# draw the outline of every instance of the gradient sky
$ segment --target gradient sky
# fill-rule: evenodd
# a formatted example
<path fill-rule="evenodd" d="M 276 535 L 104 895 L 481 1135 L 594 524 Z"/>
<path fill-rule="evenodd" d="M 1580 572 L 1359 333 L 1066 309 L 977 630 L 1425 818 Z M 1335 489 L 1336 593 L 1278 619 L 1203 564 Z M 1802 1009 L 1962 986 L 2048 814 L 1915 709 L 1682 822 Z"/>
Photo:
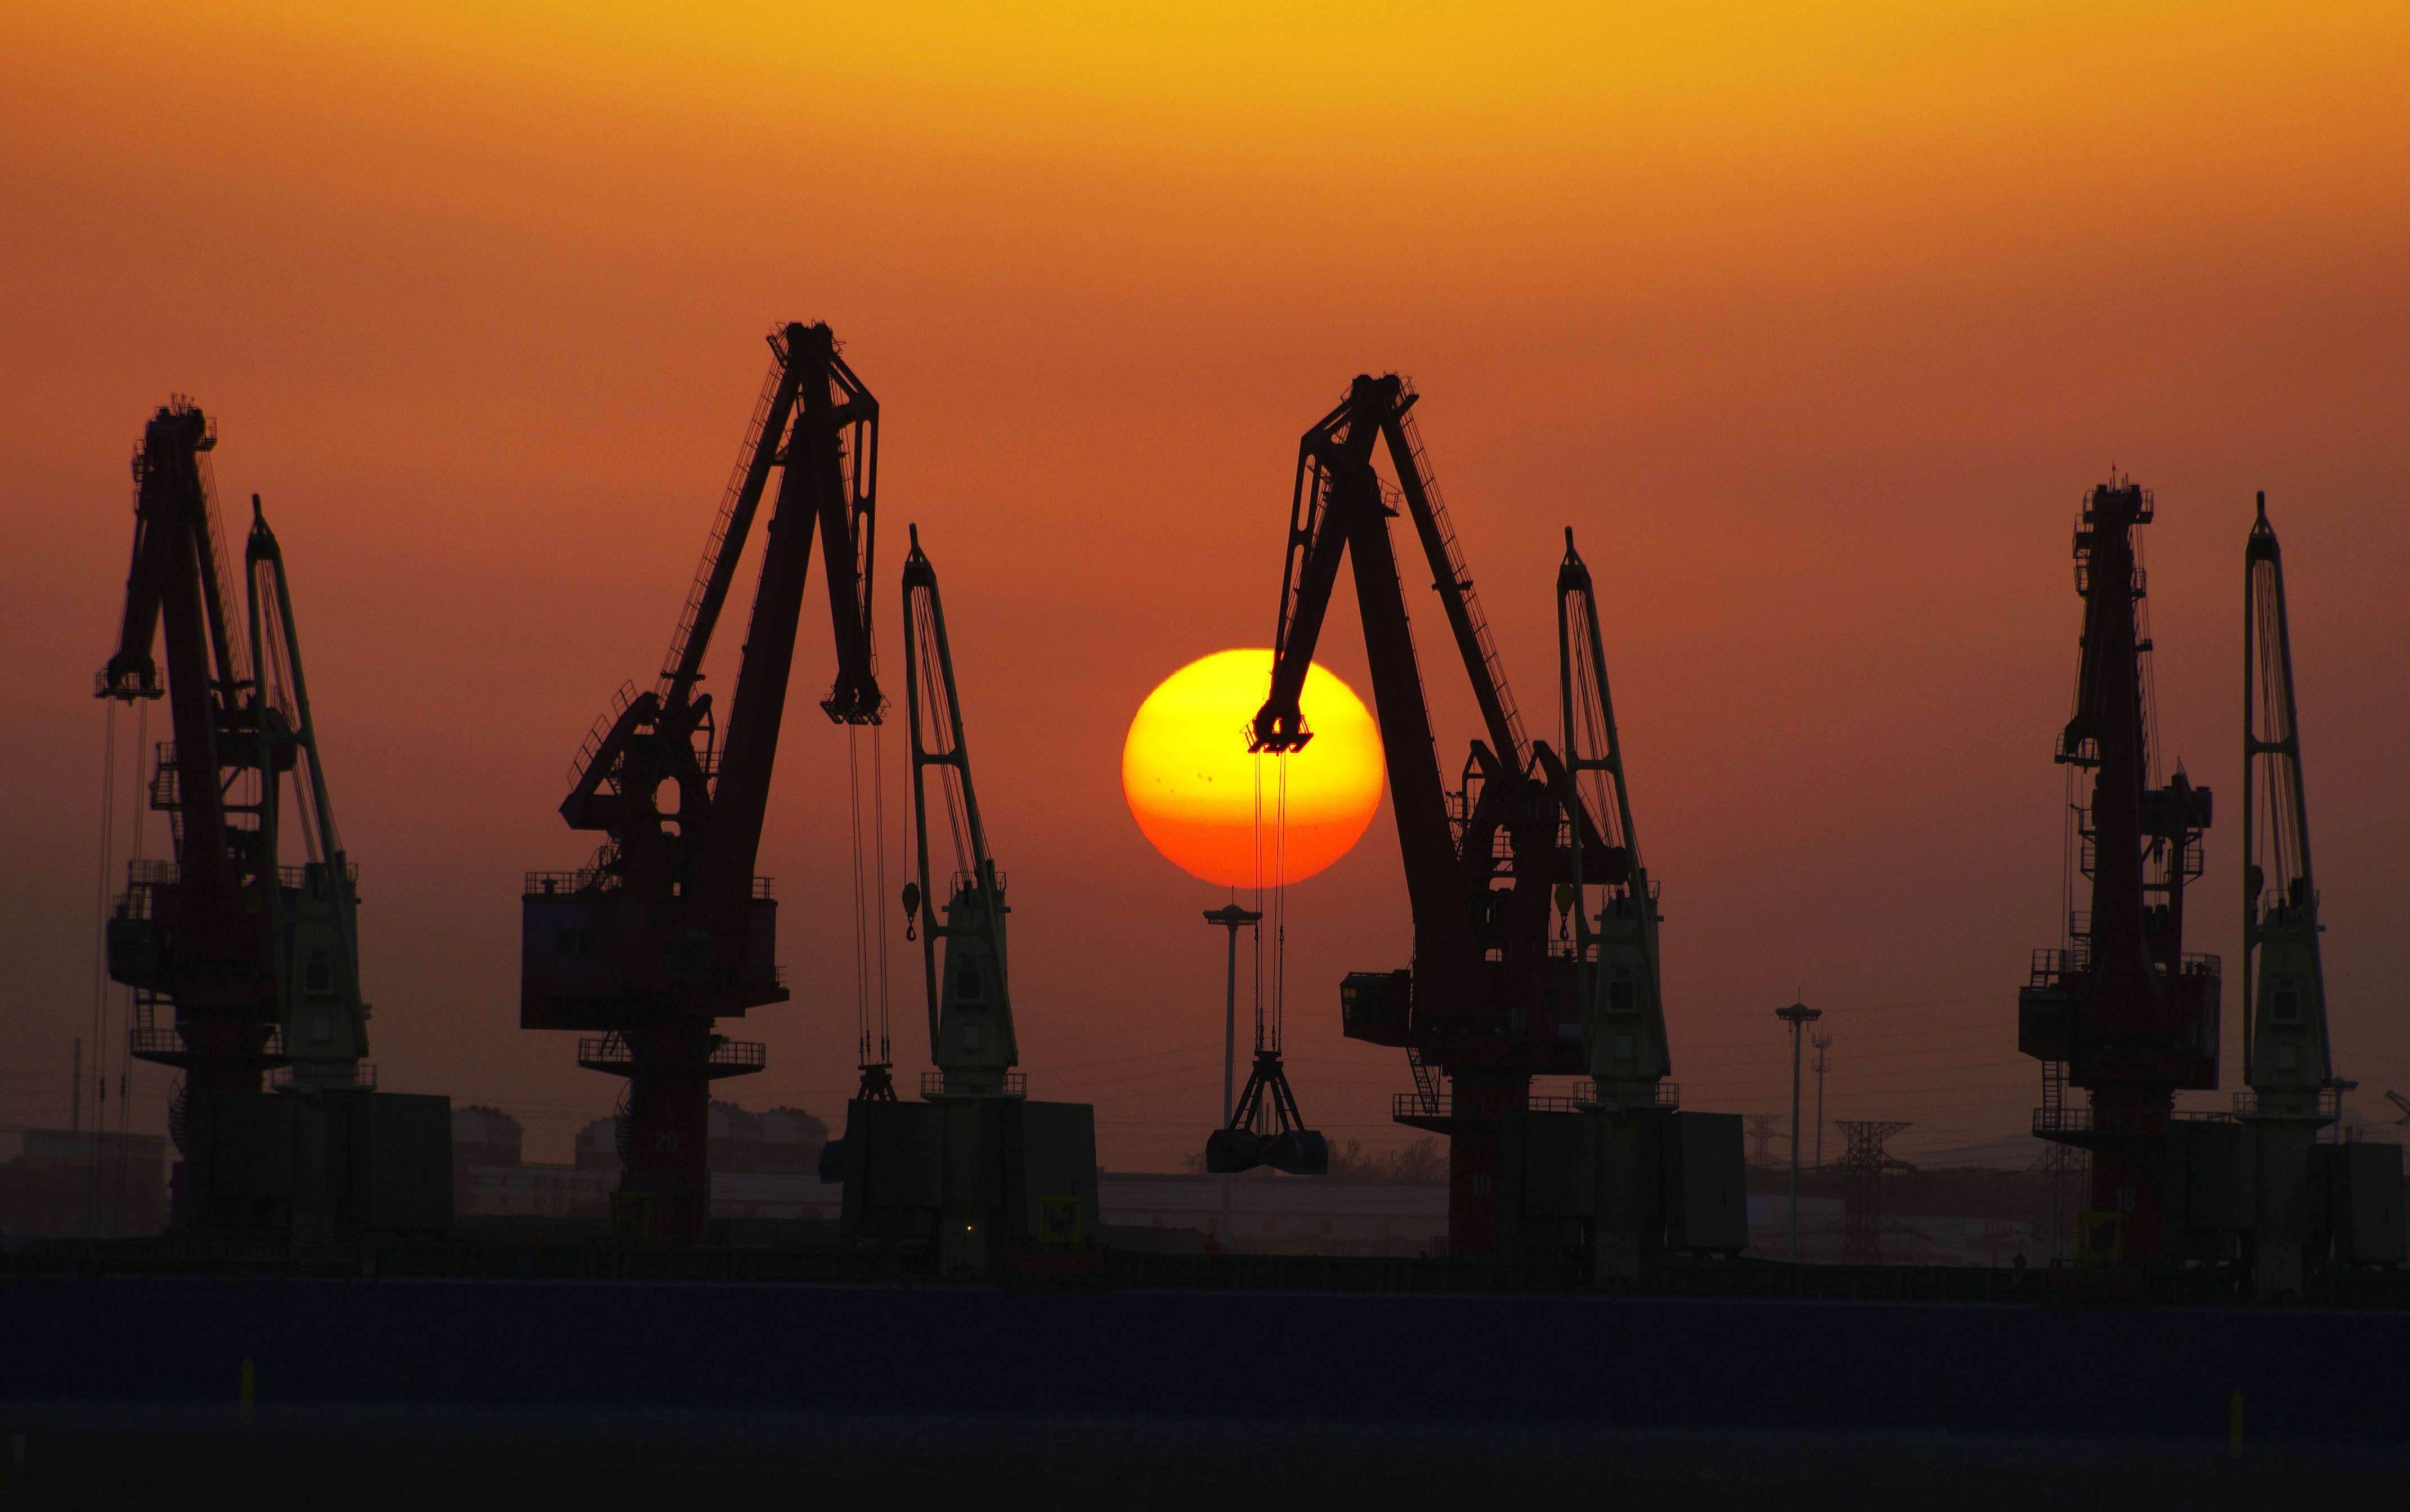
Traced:
<path fill-rule="evenodd" d="M 2338 1056 L 2362 1118 L 2410 1080 L 2403 765 L 2410 460 L 2410 24 L 2393 6 L 2063 4 L 1602 7 L 719 7 L 671 25 L 645 7 L 235 4 L 71 7 L 18 13 L 0 60 L 0 514 L 7 531 L 0 742 L 17 769 L 0 838 L 0 1124 L 63 1120 L 69 1039 L 91 1022 L 101 716 L 89 689 L 109 647 L 130 536 L 126 458 L 152 407 L 181 391 L 220 418 L 223 502 L 262 491 L 289 559 L 339 818 L 363 875 L 366 974 L 384 1084 L 512 1107 L 546 1159 L 618 1089 L 574 1067 L 572 1038 L 515 1029 L 518 877 L 586 854 L 554 812 L 575 744 L 617 683 L 656 670 L 779 320 L 827 318 L 885 407 L 880 634 L 893 678 L 901 520 L 917 520 L 943 578 L 988 825 L 1014 884 L 1016 999 L 1033 1090 L 1096 1101 L 1108 1163 L 1165 1166 L 1199 1144 L 1218 1096 L 1220 942 L 1197 915 L 1220 900 L 1146 845 L 1119 796 L 1121 734 L 1145 691 L 1193 657 L 1270 637 L 1296 440 L 1361 371 L 1402 371 L 1529 721 L 1554 722 L 1553 569 L 1569 523 L 1597 575 L 1645 850 L 1665 893 L 1669 1020 L 1688 1106 L 1772 1112 L 1788 1094 L 1775 1007 L 1803 993 L 1836 1035 L 1831 1113 L 1910 1118 L 1913 1158 L 1984 1143 L 2016 1160 L 2040 1072 L 2012 1052 L 2014 988 L 2059 928 L 2062 774 L 2049 760 L 2076 666 L 2069 523 L 2112 462 L 2158 493 L 2148 541 L 2165 744 L 2219 797 L 2196 936 L 2228 959 L 2229 1048 L 2238 1041 L 2242 545 L 2260 487 L 2287 547 Z M 762 868 L 778 877 L 792 1004 L 747 1022 L 772 1059 L 737 1095 L 835 1113 L 853 1077 L 844 738 L 812 709 L 832 663 L 820 610 L 809 610 Z M 1406 905 L 1386 817 L 1353 855 L 1292 895 L 1291 1068 L 1308 1114 L 1335 1136 L 1386 1142 L 1402 1058 L 1339 1037 L 1337 977 L 1405 963 Z M 1451 770 L 1474 727 L 1430 594 L 1408 578 Z M 1322 643 L 1332 669 L 1366 688 L 1351 600 Z M 900 1059 L 921 1065 L 920 1006 L 898 957 Z M 137 1118 L 157 1127 L 168 1073 L 140 1069 Z"/>

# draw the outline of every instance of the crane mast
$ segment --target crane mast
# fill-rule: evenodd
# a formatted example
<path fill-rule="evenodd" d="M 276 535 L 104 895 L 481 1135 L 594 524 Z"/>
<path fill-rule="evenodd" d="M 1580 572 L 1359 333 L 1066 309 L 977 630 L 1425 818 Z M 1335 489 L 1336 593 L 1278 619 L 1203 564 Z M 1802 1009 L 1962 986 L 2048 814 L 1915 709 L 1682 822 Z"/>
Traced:
<path fill-rule="evenodd" d="M 1562 807 L 1568 820 L 1564 862 L 1589 1083 L 1577 1105 L 1589 1114 L 1597 1189 L 1591 1223 L 1592 1274 L 1602 1283 L 1629 1286 L 1641 1280 L 1659 1241 L 1662 1208 L 1648 1178 L 1666 1142 L 1663 1120 L 1677 1105 L 1662 997 L 1659 949 L 1659 892 L 1643 863 L 1609 683 L 1595 586 L 1568 530 L 1558 583 Z"/>
<path fill-rule="evenodd" d="M 251 662 L 258 676 L 252 727 L 262 772 L 295 773 L 294 819 L 305 859 L 298 868 L 282 868 L 280 886 L 264 890 L 269 959 L 281 965 L 279 1022 L 293 1086 L 307 1093 L 374 1084 L 373 1068 L 366 1065 L 368 1008 L 361 998 L 358 976 L 356 878 L 335 825 L 330 792 L 319 752 L 289 584 L 282 551 L 254 494 L 253 527 L 246 545 Z M 265 781 L 260 788 L 259 822 L 265 853 L 280 855 L 285 807 L 283 782 Z"/>
<path fill-rule="evenodd" d="M 1003 878 L 990 852 L 978 805 L 936 570 L 920 546 L 915 528 L 903 576 L 904 621 L 909 642 L 906 665 L 910 725 L 918 872 L 906 905 L 916 916 L 922 941 L 932 1055 L 943 1093 L 953 1098 L 1004 1095 L 1018 1059 L 1005 940 L 1007 913 Z M 953 842 L 955 865 L 939 909 L 939 880 L 931 869 L 928 788 L 934 767 Z"/>
<path fill-rule="evenodd" d="M 2333 1076 L 2319 940 L 2318 897 L 2312 866 L 2281 549 L 2261 493 L 2245 550 L 2244 656 L 2244 833 L 2243 907 L 2246 1092 L 2240 1113 L 2254 1130 L 2258 1177 L 2251 1269 L 2256 1289 L 2272 1297 L 2300 1292 L 2312 1229 L 2307 1176 L 2317 1131 L 2338 1120 L 2340 1085 Z"/>
<path fill-rule="evenodd" d="M 902 578 L 917 866 L 902 900 L 922 946 L 933 1072 L 922 1076 L 920 1102 L 900 1101 L 883 1077 L 849 1102 L 845 1133 L 822 1148 L 822 1180 L 842 1183 L 841 1230 L 848 1242 L 930 1260 L 948 1278 L 977 1279 L 1000 1267 L 1046 1266 L 1035 1252 L 1052 1251 L 1056 1263 L 1096 1264 L 1096 1176 L 1093 1107 L 1029 1100 L 1021 1072 L 1006 939 L 1007 893 L 980 816 L 938 578 L 914 531 Z M 953 865 L 943 880 L 932 865 L 933 808 L 942 808 Z"/>
<path fill-rule="evenodd" d="M 788 999 L 775 954 L 776 902 L 756 866 L 816 530 L 825 565 L 838 671 L 822 710 L 836 723 L 877 724 L 883 704 L 876 677 L 867 586 L 875 539 L 878 404 L 842 358 L 827 325 L 790 323 L 770 334 L 773 363 L 657 684 L 641 693 L 626 689 L 583 749 L 560 811 L 571 827 L 604 836 L 591 864 L 573 873 L 530 873 L 523 901 L 522 1027 L 602 1031 L 579 1042 L 579 1064 L 628 1080 L 620 1127 L 624 1174 L 617 1212 L 626 1227 L 676 1240 L 699 1238 L 709 1217 L 708 1087 L 713 1081 L 762 1069 L 762 1047 L 717 1034 L 713 1021 Z M 771 499 L 760 574 L 723 734 L 704 681 L 704 662 L 763 499 Z"/>
<path fill-rule="evenodd" d="M 2166 1171 L 2173 1091 L 2217 1086 L 2219 967 L 2216 957 L 2184 952 L 2184 890 L 2202 871 L 2202 835 L 2212 821 L 2211 792 L 2192 785 L 2180 768 L 2166 785 L 2155 785 L 2147 661 L 2146 581 L 2140 560 L 2140 529 L 2154 517 L 2151 493 L 2121 477 L 2088 492 L 2073 535 L 2077 587 L 2085 606 L 2074 713 L 2057 741 L 2056 761 L 2074 769 L 2081 795 L 2073 807 L 2079 874 L 2089 880 L 2089 910 L 2071 913 L 2064 947 L 2036 952 L 2031 976 L 2019 999 L 2018 1049 L 2045 1063 L 2045 1106 L 2035 1114 L 2035 1134 L 2091 1152 L 2094 1232 L 2114 1233 L 2114 1242 L 2088 1246 L 2102 1257 L 2144 1263 L 2161 1258 L 2167 1239 Z M 2067 1083 L 2090 1091 L 2089 1108 L 2069 1108 L 2056 1090 Z"/>
<path fill-rule="evenodd" d="M 1673 1069 L 1662 1009 L 1658 949 L 1659 893 L 1642 860 L 1609 686 L 1594 586 L 1568 529 L 1558 585 L 1561 685 L 1567 809 L 1575 834 L 1567 852 L 1569 880 L 1577 901 L 1572 910 L 1581 999 L 1587 1007 L 1585 1053 L 1597 1103 L 1617 1108 L 1670 1107 L 1663 1080 Z"/>
<path fill-rule="evenodd" d="M 1561 873 L 1561 764 L 1545 744 L 1527 741 L 1410 413 L 1416 397 L 1395 374 L 1356 378 L 1345 400 L 1304 433 L 1299 445 L 1270 691 L 1250 729 L 1250 749 L 1271 753 L 1299 749 L 1312 738 L 1298 704 L 1343 557 L 1351 562 L 1414 923 L 1414 959 L 1410 970 L 1352 973 L 1342 985 L 1343 1023 L 1349 1037 L 1408 1049 L 1418 1089 L 1398 1099 L 1399 1120 L 1450 1136 L 1450 1249 L 1463 1255 L 1499 1248 L 1503 1119 L 1527 1107 L 1532 1076 L 1581 1071 L 1582 1010 L 1573 961 L 1550 940 L 1550 911 Z M 1401 507 L 1411 516 L 1488 736 L 1473 742 L 1457 792 L 1445 789 L 1387 520 Z M 1397 482 L 1393 494 L 1375 469 L 1376 451 L 1386 451 Z"/>

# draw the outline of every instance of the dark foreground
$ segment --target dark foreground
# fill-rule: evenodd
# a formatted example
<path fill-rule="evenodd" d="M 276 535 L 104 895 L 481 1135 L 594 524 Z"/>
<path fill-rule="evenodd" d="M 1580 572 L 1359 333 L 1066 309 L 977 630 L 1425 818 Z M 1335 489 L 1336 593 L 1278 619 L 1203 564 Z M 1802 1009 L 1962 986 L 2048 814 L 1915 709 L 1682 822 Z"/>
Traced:
<path fill-rule="evenodd" d="M 791 1413 L 263 1407 L 247 1430 L 228 1408 L 0 1408 L 24 1440 L 24 1467 L 6 1476 L 0 1506 L 82 1508 L 136 1503 L 315 1508 L 786 1507 L 798 1505 L 991 1508 L 1893 1508 L 2056 1509 L 2400 1508 L 2404 1456 L 2374 1447 L 2247 1446 L 2239 1456 L 2204 1441 L 1905 1433 L 1749 1432 L 1478 1424 L 1438 1432 L 1417 1426 L 1010 1415 L 854 1417 Z"/>
<path fill-rule="evenodd" d="M 2410 1493 L 2410 1314 L 2313 1309 L 1128 1289 L 1100 1291 L 772 1284 L 157 1277 L 53 1279 L 22 1274 L 0 1283 L 0 1505 L 101 1505 L 156 1490 L 255 1505 L 751 1505 L 803 1497 L 984 1506 L 1444 1505 L 1826 1506 L 2400 1506 Z M 248 1424 L 240 1403 L 246 1360 L 255 1394 Z"/>

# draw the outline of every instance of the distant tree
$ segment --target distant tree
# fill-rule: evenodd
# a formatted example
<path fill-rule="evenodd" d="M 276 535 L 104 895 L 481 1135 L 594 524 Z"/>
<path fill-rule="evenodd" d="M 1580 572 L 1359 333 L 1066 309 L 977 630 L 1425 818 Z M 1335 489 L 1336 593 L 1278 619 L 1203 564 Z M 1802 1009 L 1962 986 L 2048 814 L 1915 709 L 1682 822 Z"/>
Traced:
<path fill-rule="evenodd" d="M 1425 1136 L 1413 1141 L 1396 1153 L 1391 1161 L 1391 1181 L 1401 1184 L 1430 1185 L 1445 1183 L 1447 1168 L 1446 1150 L 1437 1136 Z"/>

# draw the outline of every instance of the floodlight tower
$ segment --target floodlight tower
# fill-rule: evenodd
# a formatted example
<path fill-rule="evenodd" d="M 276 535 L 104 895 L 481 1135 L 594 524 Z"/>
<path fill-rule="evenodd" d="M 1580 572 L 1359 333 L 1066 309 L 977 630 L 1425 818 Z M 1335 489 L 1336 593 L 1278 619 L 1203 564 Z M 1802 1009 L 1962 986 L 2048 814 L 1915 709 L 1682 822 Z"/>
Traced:
<path fill-rule="evenodd" d="M 1800 1126 L 1802 1040 L 1808 1025 L 1821 1018 L 1822 1011 L 1796 1002 L 1776 1011 L 1776 1016 L 1790 1027 L 1793 1040 L 1793 1068 L 1792 1098 L 1791 1165 L 1789 1199 L 1790 1239 L 1790 1258 L 1794 1264 L 1798 1259 L 1798 1186 L 1800 1161 Z"/>
<path fill-rule="evenodd" d="M 1234 900 L 1222 909 L 1203 912 L 1206 923 L 1227 931 L 1227 967 L 1226 977 L 1226 1025 L 1225 1061 L 1221 1109 L 1222 1127 L 1228 1128 L 1235 1114 L 1235 1000 L 1236 942 L 1240 929 L 1258 927 L 1264 915 L 1258 910 L 1244 909 Z M 1230 1172 L 1220 1173 L 1218 1242 L 1227 1249 L 1233 1241 L 1232 1193 Z"/>

